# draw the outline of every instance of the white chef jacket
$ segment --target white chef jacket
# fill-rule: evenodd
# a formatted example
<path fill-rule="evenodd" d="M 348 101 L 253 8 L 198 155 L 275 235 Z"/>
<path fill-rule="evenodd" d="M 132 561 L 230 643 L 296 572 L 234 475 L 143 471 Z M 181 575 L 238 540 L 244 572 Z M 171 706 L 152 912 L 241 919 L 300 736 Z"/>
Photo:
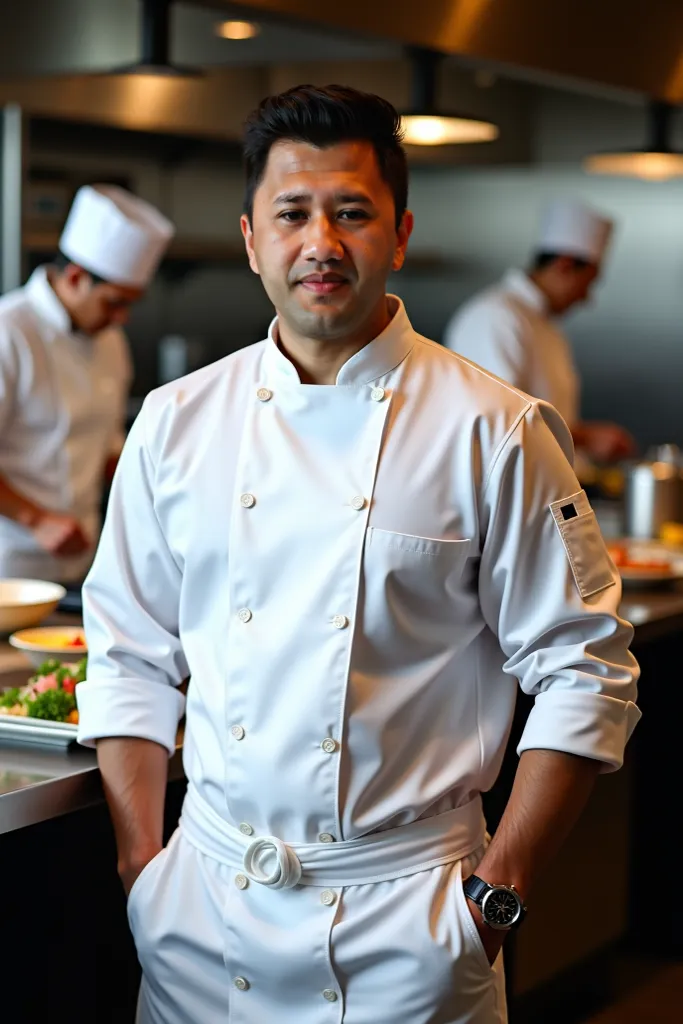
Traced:
<path fill-rule="evenodd" d="M 77 516 L 93 543 L 92 549 L 77 557 L 54 558 L 37 545 L 29 529 L 0 516 L 0 575 L 69 581 L 81 579 L 89 567 L 99 533 L 103 475 L 106 458 L 122 446 L 126 399 L 133 372 L 125 336 L 119 328 L 111 327 L 91 338 L 72 331 L 69 315 L 50 286 L 46 267 L 38 267 L 25 286 L 0 298 L 0 473 L 18 492 L 47 509 Z"/>
<path fill-rule="evenodd" d="M 149 395 L 123 449 L 95 562 L 83 590 L 89 652 L 88 680 L 78 687 L 81 743 L 108 736 L 146 737 L 172 750 L 184 701 L 176 686 L 190 675 L 183 757 L 194 807 L 203 808 L 206 835 L 273 836 L 292 844 L 340 843 L 470 806 L 498 775 L 512 719 L 517 685 L 537 697 L 518 749 L 546 748 L 597 759 L 607 771 L 620 766 L 626 741 L 639 716 L 635 703 L 637 667 L 628 650 L 632 629 L 617 617 L 620 583 L 568 460 L 572 440 L 558 414 L 414 332 L 400 301 L 391 298 L 396 312 L 387 330 L 343 365 L 334 386 L 306 385 L 277 344 L 276 323 L 265 340 Z M 408 946 L 417 957 L 413 984 L 429 989 L 431 900 L 444 904 L 441 883 L 428 872 L 397 882 L 332 891 L 331 904 L 343 899 L 343 922 L 296 890 L 266 893 L 196 864 L 184 890 L 171 877 L 189 857 L 183 844 L 144 872 L 134 890 L 134 932 L 145 970 L 160 972 L 149 988 L 159 1005 L 143 1021 L 219 1020 L 218 1009 L 192 1013 L 184 974 L 207 950 L 212 919 L 216 924 L 214 968 L 235 971 L 236 1022 L 366 1021 L 353 986 L 369 941 L 404 951 L 381 983 L 406 1001 Z M 493 1021 L 492 1011 L 447 1018 L 436 997 L 422 1012 L 392 1009 L 371 1019 Z M 321 996 L 338 999 L 326 976 L 340 961 L 348 983 L 344 1015 L 323 1016 Z M 302 999 L 277 986 L 300 974 L 304 963 L 313 980 L 296 982 Z M 195 936 L 176 958 L 179 926 Z M 434 968 L 434 992 L 447 985 L 448 974 Z M 171 988 L 188 1010 L 169 1009 Z M 215 910 L 199 910 L 197 885 Z M 411 905 L 410 915 L 392 918 L 389 909 Z M 310 918 L 310 950 L 302 946 Z"/>
<path fill-rule="evenodd" d="M 542 292 L 523 271 L 509 270 L 500 283 L 475 296 L 456 313 L 447 326 L 444 337 L 446 347 L 466 357 L 526 393 L 553 405 L 571 427 L 580 420 L 580 385 L 569 343 L 550 316 L 547 301 Z"/>

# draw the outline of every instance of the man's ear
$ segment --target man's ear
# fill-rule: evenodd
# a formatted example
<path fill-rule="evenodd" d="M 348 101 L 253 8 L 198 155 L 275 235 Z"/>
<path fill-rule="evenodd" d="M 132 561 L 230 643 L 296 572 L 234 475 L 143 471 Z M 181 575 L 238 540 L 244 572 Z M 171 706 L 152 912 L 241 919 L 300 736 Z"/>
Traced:
<path fill-rule="evenodd" d="M 90 287 L 92 283 L 92 279 L 90 273 L 82 267 L 73 263 L 68 263 L 61 272 L 62 277 L 72 292 L 86 292 Z"/>
<path fill-rule="evenodd" d="M 404 213 L 397 231 L 397 244 L 392 262 L 392 269 L 395 273 L 402 268 L 405 258 L 408 242 L 414 226 L 414 217 L 411 211 L 407 210 Z"/>
<path fill-rule="evenodd" d="M 253 243 L 253 229 L 251 223 L 247 214 L 242 214 L 240 221 L 240 225 L 244 240 L 250 268 L 255 274 L 260 275 Z"/>

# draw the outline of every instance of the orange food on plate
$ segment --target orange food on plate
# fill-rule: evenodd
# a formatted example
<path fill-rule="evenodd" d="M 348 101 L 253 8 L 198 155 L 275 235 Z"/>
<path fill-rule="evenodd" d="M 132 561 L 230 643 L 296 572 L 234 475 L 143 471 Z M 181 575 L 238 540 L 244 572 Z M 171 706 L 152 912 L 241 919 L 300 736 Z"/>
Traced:
<path fill-rule="evenodd" d="M 669 559 L 665 554 L 658 555 L 654 552 L 633 553 L 627 544 L 621 543 L 608 543 L 607 548 L 609 553 L 617 568 L 626 569 L 657 572 L 663 574 L 674 574 Z"/>
<path fill-rule="evenodd" d="M 78 710 L 74 709 L 70 713 L 66 719 L 67 724 L 73 724 L 77 725 L 79 722 L 79 714 Z"/>

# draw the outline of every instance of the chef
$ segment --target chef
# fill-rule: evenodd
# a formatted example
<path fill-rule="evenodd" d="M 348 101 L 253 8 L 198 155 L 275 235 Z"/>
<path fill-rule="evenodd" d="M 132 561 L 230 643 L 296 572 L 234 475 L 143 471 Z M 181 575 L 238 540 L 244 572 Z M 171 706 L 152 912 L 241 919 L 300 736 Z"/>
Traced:
<path fill-rule="evenodd" d="M 121 328 L 128 318 L 130 306 L 142 297 L 173 234 L 173 225 L 150 205 L 117 186 L 84 186 L 77 193 L 59 243 L 60 253 L 56 265 L 38 267 L 25 286 L 0 298 L 0 577 L 25 577 L 67 582 L 82 580 L 91 562 L 100 527 L 100 510 L 105 472 L 119 454 L 123 440 L 126 399 L 132 374 L 126 340 Z"/>
<path fill-rule="evenodd" d="M 247 208 L 242 223 L 248 256 L 277 312 L 266 339 L 150 394 L 124 448 L 99 549 L 84 589 L 89 678 L 78 689 L 81 743 L 95 745 L 117 837 L 129 917 L 143 971 L 140 1024 L 428 1024 L 494 1024 L 507 1020 L 500 950 L 505 933 L 534 911 L 532 884 L 579 814 L 599 772 L 617 770 L 636 720 L 636 665 L 628 650 L 632 629 L 618 618 L 619 580 L 570 465 L 571 439 L 558 413 L 415 333 L 400 299 L 384 293 L 389 273 L 401 268 L 412 227 L 399 117 L 388 102 L 341 86 L 304 86 L 264 100 L 246 127 Z M 480 795 L 497 779 L 519 686 L 537 699 L 520 745 L 521 760 L 510 804 L 488 849 Z M 190 783 L 179 828 L 162 849 L 162 822 L 168 758 L 185 709 L 184 766 Z M 562 929 L 565 892 L 557 892 L 557 929 Z M 178 685 L 189 676 L 187 705 Z"/>
<path fill-rule="evenodd" d="M 571 428 L 576 447 L 592 461 L 609 462 L 633 454 L 633 441 L 624 429 L 614 424 L 582 421 L 580 415 L 580 383 L 569 343 L 554 320 L 588 299 L 599 276 L 613 231 L 613 222 L 585 205 L 574 201 L 556 201 L 544 211 L 535 253 L 529 270 L 509 270 L 501 282 L 471 299 L 452 318 L 445 331 L 444 342 L 448 348 L 472 360 L 521 390 L 554 405 Z"/>

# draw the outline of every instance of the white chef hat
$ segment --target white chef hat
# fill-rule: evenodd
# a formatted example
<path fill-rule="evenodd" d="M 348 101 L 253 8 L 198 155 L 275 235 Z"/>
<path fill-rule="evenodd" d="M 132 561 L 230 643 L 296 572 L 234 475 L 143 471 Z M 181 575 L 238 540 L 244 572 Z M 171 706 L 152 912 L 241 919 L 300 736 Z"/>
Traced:
<path fill-rule="evenodd" d="M 536 247 L 538 252 L 550 253 L 571 256 L 598 264 L 602 260 L 613 232 L 614 222 L 583 204 L 575 201 L 556 201 L 547 207 L 542 216 L 540 232 Z"/>
<path fill-rule="evenodd" d="M 76 195 L 68 216 L 59 244 L 60 251 L 72 262 L 111 283 L 143 289 L 149 284 L 165 251 L 175 232 L 173 224 L 151 205 L 119 187 L 110 185 L 81 186 Z"/>

